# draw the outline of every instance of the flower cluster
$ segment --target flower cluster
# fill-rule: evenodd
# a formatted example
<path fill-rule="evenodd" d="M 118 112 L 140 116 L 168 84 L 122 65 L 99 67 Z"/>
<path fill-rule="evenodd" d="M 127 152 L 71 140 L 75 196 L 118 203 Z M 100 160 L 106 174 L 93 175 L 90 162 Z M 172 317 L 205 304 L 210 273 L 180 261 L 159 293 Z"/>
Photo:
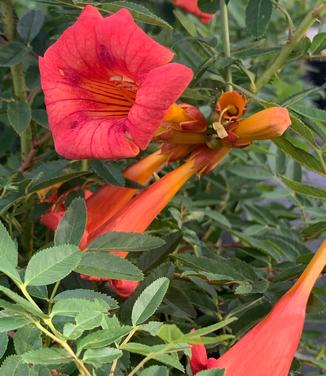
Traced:
<path fill-rule="evenodd" d="M 193 176 L 207 173 L 216 167 L 233 148 L 249 146 L 254 140 L 270 139 L 282 135 L 291 123 L 288 111 L 281 107 L 270 107 L 244 118 L 247 107 L 247 100 L 242 93 L 234 91 L 223 92 L 218 99 L 214 115 L 208 121 L 196 107 L 185 103 L 176 103 L 190 82 L 193 75 L 191 69 L 181 64 L 171 62 L 174 54 L 147 35 L 137 26 L 129 12 L 124 9 L 104 19 L 94 7 L 88 5 L 74 24 L 50 47 L 39 61 L 42 85 L 52 134 L 57 152 L 64 157 L 72 159 L 108 159 L 134 157 L 147 148 L 152 139 L 160 143 L 158 150 L 130 165 L 124 172 L 125 177 L 141 184 L 148 184 L 154 173 L 161 171 L 169 162 L 185 159 L 183 163 L 141 192 L 137 189 L 106 185 L 98 189 L 95 193 L 85 192 L 88 216 L 86 229 L 80 248 L 87 253 L 87 245 L 98 237 L 110 231 L 135 232 L 144 232 L 186 182 Z M 193 373 L 212 368 L 227 368 L 226 376 L 265 375 L 286 376 L 299 341 L 304 320 L 306 303 L 312 287 L 325 263 L 326 243 L 322 247 L 297 283 L 276 305 L 269 315 L 234 346 L 218 359 L 208 359 L 204 345 L 193 345 L 190 363 Z M 52 196 L 50 200 L 52 205 L 49 213 L 42 216 L 41 222 L 54 231 L 65 210 L 65 192 L 63 196 Z M 109 287 L 123 298 L 130 296 L 138 286 L 138 281 L 117 281 L 105 279 Z M 203 22 L 208 22 L 213 16 L 199 11 L 196 1 L 173 0 L 174 4 L 199 16 Z M 94 276 L 85 275 L 81 277 L 91 280 L 104 280 Z M 127 258 L 128 252 L 114 252 L 118 256 Z"/>

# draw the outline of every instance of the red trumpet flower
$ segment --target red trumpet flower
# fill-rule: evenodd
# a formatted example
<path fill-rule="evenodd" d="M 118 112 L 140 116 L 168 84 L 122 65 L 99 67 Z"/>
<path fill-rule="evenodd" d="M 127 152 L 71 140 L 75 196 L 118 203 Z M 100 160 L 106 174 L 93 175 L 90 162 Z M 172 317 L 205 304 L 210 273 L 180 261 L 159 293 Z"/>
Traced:
<path fill-rule="evenodd" d="M 206 13 L 200 10 L 198 6 L 198 0 L 172 0 L 173 4 L 178 7 L 183 9 L 187 12 L 191 13 L 200 18 L 200 21 L 205 24 L 212 20 L 215 16 L 215 14 Z"/>
<path fill-rule="evenodd" d="M 190 363 L 194 373 L 207 369 L 218 368 L 226 370 L 225 376 L 288 376 L 293 359 L 300 340 L 304 324 L 306 307 L 310 293 L 319 276 L 326 264 L 326 241 L 324 241 L 301 276 L 291 289 L 279 300 L 269 314 L 257 325 L 252 329 L 237 343 L 232 348 L 226 352 L 218 359 L 211 358 L 207 359 L 206 351 L 204 345 L 193 345 Z"/>
<path fill-rule="evenodd" d="M 183 65 L 169 62 L 174 58 L 172 52 L 149 37 L 141 28 L 137 26 L 128 10 L 123 9 L 104 19 L 94 6 L 87 5 L 80 16 L 46 52 L 43 58 L 39 59 L 42 87 L 44 92 L 50 127 L 57 152 L 64 157 L 72 159 L 81 159 L 85 158 L 106 159 L 132 157 L 138 154 L 140 149 L 144 150 L 150 142 L 168 109 L 180 96 L 192 79 L 192 70 Z"/>

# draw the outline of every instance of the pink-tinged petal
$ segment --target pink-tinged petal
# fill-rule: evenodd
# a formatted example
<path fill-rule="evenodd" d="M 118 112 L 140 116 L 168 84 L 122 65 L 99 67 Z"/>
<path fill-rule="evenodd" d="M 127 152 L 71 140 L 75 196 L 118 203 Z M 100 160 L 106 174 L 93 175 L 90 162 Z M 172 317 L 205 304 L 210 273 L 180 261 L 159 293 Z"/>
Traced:
<path fill-rule="evenodd" d="M 171 63 L 155 69 L 149 72 L 144 81 L 138 89 L 134 106 L 130 110 L 128 118 L 128 131 L 137 145 L 142 149 L 146 148 L 170 106 L 178 99 L 191 81 L 193 74 L 191 69 L 180 64 L 175 63 Z"/>
<path fill-rule="evenodd" d="M 60 211 L 56 212 L 50 211 L 50 212 L 43 214 L 40 218 L 40 223 L 52 231 L 55 231 L 62 218 L 64 214 L 64 211 Z"/>
<path fill-rule="evenodd" d="M 207 369 L 210 369 L 219 368 L 218 364 L 218 360 L 214 358 L 208 358 L 207 363 Z"/>
<path fill-rule="evenodd" d="M 204 345 L 202 344 L 195 344 L 191 346 L 191 353 L 190 364 L 193 374 L 197 374 L 196 373 L 207 369 L 207 361 L 208 361 L 207 357 L 207 353 Z"/>
<path fill-rule="evenodd" d="M 167 64 L 173 59 L 173 52 L 158 43 L 146 34 L 134 21 L 129 11 L 125 9 L 122 9 L 111 16 L 104 19 L 103 22 L 99 23 L 96 28 L 98 40 L 98 54 L 108 68 L 121 74 L 122 73 L 131 78 L 137 83 L 141 82 L 145 74 L 154 68 Z"/>
<path fill-rule="evenodd" d="M 132 295 L 135 290 L 139 285 L 139 282 L 135 281 L 125 280 L 109 280 L 107 284 L 116 294 L 123 298 L 127 298 Z"/>
<path fill-rule="evenodd" d="M 39 59 L 42 87 L 44 92 L 50 127 L 53 135 L 56 150 L 62 156 L 72 159 L 94 158 L 105 159 L 132 157 L 138 154 L 140 149 L 149 143 L 166 110 L 181 94 L 190 80 L 188 67 L 175 68 L 181 75 L 177 82 L 155 80 L 161 86 L 156 88 L 154 99 L 150 97 L 153 91 L 149 81 L 156 76 L 152 72 L 165 66 L 173 58 L 173 53 L 150 38 L 135 24 L 128 10 L 122 10 L 104 19 L 93 6 L 87 6 L 78 19 L 46 52 L 43 58 Z M 173 65 L 166 72 L 170 78 Z M 144 117 L 148 124 L 141 123 Z"/>

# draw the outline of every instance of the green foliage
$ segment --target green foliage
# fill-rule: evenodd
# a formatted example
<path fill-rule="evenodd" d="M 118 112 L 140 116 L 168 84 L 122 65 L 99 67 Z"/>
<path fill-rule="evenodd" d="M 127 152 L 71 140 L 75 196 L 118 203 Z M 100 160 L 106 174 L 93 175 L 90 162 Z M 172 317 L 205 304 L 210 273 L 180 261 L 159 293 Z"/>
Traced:
<path fill-rule="evenodd" d="M 86 208 L 84 200 L 80 198 L 75 198 L 71 203 L 64 215 L 57 228 L 55 232 L 54 238 L 54 242 L 56 246 L 67 244 L 73 244 L 78 246 L 81 240 L 86 226 L 87 216 Z"/>
<path fill-rule="evenodd" d="M 24 283 L 27 285 L 35 286 L 51 284 L 63 278 L 76 268 L 82 259 L 82 255 L 77 247 L 72 245 L 63 245 L 59 246 L 53 247 L 40 251 L 32 257 L 26 268 L 25 279 Z"/>
<path fill-rule="evenodd" d="M 83 255 L 80 263 L 75 269 L 76 272 L 83 274 L 104 278 L 131 280 L 139 281 L 143 278 L 143 274 L 136 266 L 129 261 L 116 256 L 109 255 L 101 252 L 101 253 L 90 252 Z"/>
<path fill-rule="evenodd" d="M 7 107 L 7 111 L 8 119 L 10 124 L 16 132 L 20 135 L 29 126 L 31 119 L 31 111 L 30 107 L 27 102 L 21 101 L 17 101 L 15 102 L 9 103 Z"/>
<path fill-rule="evenodd" d="M 109 232 L 97 238 L 93 241 L 87 247 L 88 251 L 99 252 L 103 251 L 107 252 L 114 251 L 142 252 L 146 251 L 150 251 L 163 246 L 165 242 L 160 238 L 145 234 L 132 233 L 114 232 Z"/>
<path fill-rule="evenodd" d="M 246 26 L 250 33 L 257 38 L 261 37 L 265 32 L 272 14 L 272 1 L 268 0 L 249 0 L 246 10 Z"/>
<path fill-rule="evenodd" d="M 166 278 L 160 278 L 155 281 L 145 289 L 135 302 L 132 312 L 132 321 L 133 325 L 138 325 L 144 322 L 150 318 L 157 309 L 161 303 L 166 293 L 169 286 L 169 280 Z"/>

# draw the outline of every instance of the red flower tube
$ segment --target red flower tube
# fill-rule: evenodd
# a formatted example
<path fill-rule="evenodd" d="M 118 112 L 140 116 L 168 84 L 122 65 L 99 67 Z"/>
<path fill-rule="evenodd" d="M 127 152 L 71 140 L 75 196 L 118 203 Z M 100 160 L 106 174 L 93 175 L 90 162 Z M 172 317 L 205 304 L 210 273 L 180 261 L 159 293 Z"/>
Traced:
<path fill-rule="evenodd" d="M 42 87 L 44 92 L 50 127 L 54 140 L 56 151 L 65 158 L 76 159 L 90 158 L 101 159 L 132 157 L 148 146 L 169 107 L 177 100 L 188 85 L 192 78 L 192 71 L 187 66 L 170 62 L 174 56 L 172 52 L 149 37 L 141 28 L 137 26 L 128 10 L 123 9 L 104 19 L 94 6 L 87 5 L 75 23 L 67 29 L 39 60 Z"/>
<path fill-rule="evenodd" d="M 228 154 L 229 150 L 226 146 L 216 150 L 212 150 L 205 147 L 200 147 L 185 163 L 154 183 L 127 204 L 108 221 L 89 235 L 89 242 L 102 235 L 110 231 L 133 232 L 141 232 L 145 231 L 155 218 L 165 207 L 172 199 L 178 191 L 193 175 L 205 173 L 214 168 Z M 109 281 L 109 286 L 122 297 L 126 297 L 130 295 L 138 285 L 136 284 L 130 285 L 130 281 Z M 129 252 L 113 252 L 111 253 L 125 258 Z M 82 278 L 94 280 L 104 280 L 106 279 L 83 275 Z"/>
<path fill-rule="evenodd" d="M 211 21 L 215 16 L 215 14 L 206 13 L 200 10 L 198 6 L 198 0 L 172 0 L 173 4 L 178 7 L 181 8 L 187 12 L 191 13 L 200 18 L 200 21 L 205 24 Z"/>
<path fill-rule="evenodd" d="M 301 276 L 291 289 L 277 302 L 269 314 L 257 325 L 251 330 L 238 342 L 218 359 L 210 358 L 205 362 L 203 354 L 205 350 L 204 345 L 195 345 L 193 348 L 191 363 L 194 373 L 204 369 L 220 368 L 226 370 L 225 376 L 288 376 L 293 359 L 297 348 L 299 344 L 304 324 L 306 307 L 310 293 L 319 276 L 326 264 L 326 241 L 324 241 Z"/>

